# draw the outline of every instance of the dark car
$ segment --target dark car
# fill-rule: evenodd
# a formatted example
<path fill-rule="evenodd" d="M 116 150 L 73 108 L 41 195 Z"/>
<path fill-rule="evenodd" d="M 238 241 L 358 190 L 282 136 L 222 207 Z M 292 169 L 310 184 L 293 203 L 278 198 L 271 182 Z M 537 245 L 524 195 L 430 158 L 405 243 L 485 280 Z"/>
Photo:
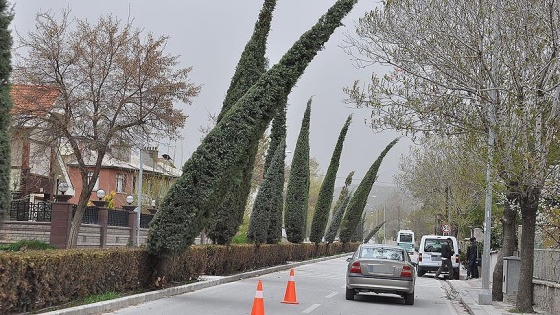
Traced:
<path fill-rule="evenodd" d="M 378 244 L 361 244 L 353 255 L 347 259 L 348 263 L 346 279 L 346 300 L 354 300 L 355 295 L 364 292 L 383 293 L 396 294 L 402 296 L 406 305 L 414 305 L 414 291 L 416 276 L 416 272 L 415 267 L 408 254 L 403 248 L 397 246 Z"/>

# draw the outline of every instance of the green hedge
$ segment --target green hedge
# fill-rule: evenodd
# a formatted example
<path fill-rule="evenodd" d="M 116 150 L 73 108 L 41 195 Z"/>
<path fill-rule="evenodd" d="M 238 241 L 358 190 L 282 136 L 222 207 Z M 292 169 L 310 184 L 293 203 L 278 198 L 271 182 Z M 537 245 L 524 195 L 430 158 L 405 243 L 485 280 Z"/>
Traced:
<path fill-rule="evenodd" d="M 150 290 L 189 282 L 197 279 L 201 274 L 216 275 L 228 275 L 283 264 L 292 261 L 301 261 L 319 257 L 329 256 L 355 250 L 358 244 L 335 244 L 280 244 L 255 246 L 246 244 L 225 246 L 219 245 L 202 245 L 192 246 L 180 255 L 168 257 L 163 265 L 163 273 L 158 271 L 159 279 L 152 279 L 154 262 L 144 249 L 132 248 L 99 249 L 91 250 L 50 250 L 19 252 L 0 252 L 0 311 L 5 312 L 27 312 L 82 299 L 88 296 L 108 292 L 130 293 Z"/>

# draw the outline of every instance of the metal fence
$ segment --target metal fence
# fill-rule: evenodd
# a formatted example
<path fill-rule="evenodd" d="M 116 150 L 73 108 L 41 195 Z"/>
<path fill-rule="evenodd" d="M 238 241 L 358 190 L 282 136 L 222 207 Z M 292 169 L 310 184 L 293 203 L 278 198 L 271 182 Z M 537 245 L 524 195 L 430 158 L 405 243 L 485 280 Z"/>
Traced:
<path fill-rule="evenodd" d="M 27 221 L 50 222 L 52 217 L 52 206 L 50 202 L 42 202 L 32 203 L 27 200 L 15 200 L 11 201 L 11 207 L 9 213 L 9 219 L 17 221 Z M 119 210 L 108 210 L 108 226 L 120 226 L 127 227 L 129 214 L 125 211 Z M 89 207 L 86 207 L 82 221 L 83 224 L 99 224 L 97 207 L 93 206 Z M 153 218 L 154 215 L 150 214 L 141 214 L 140 221 L 140 228 L 148 228 L 149 224 Z M 77 206 L 73 204 L 73 215 L 76 213 Z"/>
<path fill-rule="evenodd" d="M 128 227 L 128 221 L 129 213 L 125 211 L 119 210 L 113 210 L 109 209 L 108 212 L 108 226 L 117 226 Z"/>
<path fill-rule="evenodd" d="M 43 202 L 33 203 L 26 200 L 11 200 L 11 206 L 9 214 L 9 219 L 19 221 L 28 221 L 49 222 L 51 221 L 52 211 L 51 203 L 47 202 Z"/>

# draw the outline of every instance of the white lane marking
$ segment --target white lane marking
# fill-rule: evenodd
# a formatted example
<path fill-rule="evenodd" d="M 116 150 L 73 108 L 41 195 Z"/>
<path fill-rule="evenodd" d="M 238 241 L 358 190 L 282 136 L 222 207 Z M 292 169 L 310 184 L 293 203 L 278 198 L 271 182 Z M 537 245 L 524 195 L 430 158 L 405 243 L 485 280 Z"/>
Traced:
<path fill-rule="evenodd" d="M 303 311 L 301 312 L 304 313 L 310 313 L 318 307 L 321 305 L 319 304 L 314 304 L 312 305 Z"/>
<path fill-rule="evenodd" d="M 332 293 L 326 296 L 326 298 L 331 298 L 338 294 L 338 292 L 332 292 Z"/>

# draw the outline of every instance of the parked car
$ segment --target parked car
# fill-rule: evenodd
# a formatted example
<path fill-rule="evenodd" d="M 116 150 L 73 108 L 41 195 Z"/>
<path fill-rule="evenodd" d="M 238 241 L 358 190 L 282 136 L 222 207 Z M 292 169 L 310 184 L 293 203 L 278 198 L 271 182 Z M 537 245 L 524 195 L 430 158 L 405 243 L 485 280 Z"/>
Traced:
<path fill-rule="evenodd" d="M 421 239 L 418 251 L 417 271 L 420 278 L 428 272 L 436 272 L 441 265 L 441 244 L 447 240 L 447 238 L 451 238 L 452 241 L 451 248 L 454 253 L 452 257 L 452 262 L 454 277 L 457 281 L 459 278 L 460 267 L 459 248 L 458 243 L 456 238 L 452 236 L 432 235 L 424 235 Z M 443 271 L 443 273 L 448 273 L 448 271 Z"/>
<path fill-rule="evenodd" d="M 356 294 L 366 292 L 396 294 L 402 296 L 406 305 L 414 305 L 414 291 L 416 276 L 416 271 L 414 265 L 405 249 L 398 246 L 379 244 L 361 244 L 351 258 L 347 258 L 348 264 L 346 278 L 346 300 L 354 300 Z"/>

